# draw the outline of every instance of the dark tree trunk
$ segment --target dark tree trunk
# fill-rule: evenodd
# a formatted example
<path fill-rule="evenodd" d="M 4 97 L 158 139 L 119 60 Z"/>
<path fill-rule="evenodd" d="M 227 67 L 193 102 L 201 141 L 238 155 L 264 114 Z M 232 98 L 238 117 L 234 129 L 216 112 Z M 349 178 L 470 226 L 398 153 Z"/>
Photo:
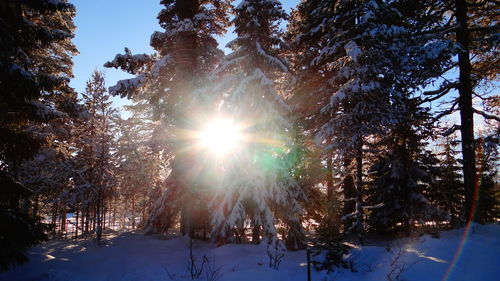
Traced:
<path fill-rule="evenodd" d="M 356 227 L 355 232 L 359 234 L 363 232 L 362 219 L 363 221 L 363 162 L 363 150 L 362 152 L 363 143 L 362 139 L 359 140 L 357 145 L 356 164 L 356 211 L 355 220 Z"/>
<path fill-rule="evenodd" d="M 142 225 L 143 228 L 145 226 L 146 218 L 146 206 L 145 197 L 142 205 L 142 212 L 140 224 Z"/>
<path fill-rule="evenodd" d="M 136 196 L 132 195 L 131 202 L 131 206 L 132 222 L 132 229 L 135 229 L 135 197 Z"/>
<path fill-rule="evenodd" d="M 117 202 L 116 202 L 117 200 L 115 195 L 113 207 L 112 223 L 112 229 L 115 230 L 116 214 L 116 210 Z"/>
<path fill-rule="evenodd" d="M 179 117 L 176 122 L 178 127 L 189 130 L 191 125 L 189 116 L 190 112 L 190 98 L 193 86 L 192 83 L 195 76 L 195 71 L 197 59 L 196 50 L 196 33 L 191 31 L 180 32 L 174 47 L 174 59 L 176 63 L 176 75 L 178 79 L 174 92 L 178 98 L 177 102 L 181 110 Z M 191 238 L 194 238 L 193 206 L 193 194 L 190 180 L 182 176 L 175 175 L 178 180 L 177 184 L 181 186 L 184 192 L 183 200 L 181 210 L 181 233 L 185 234 L 189 234 Z M 199 10 L 199 0 L 177 0 L 175 3 L 177 14 L 180 20 L 187 19 L 193 19 Z M 185 168 L 177 169 L 173 169 L 173 172 L 180 173 L 184 173 L 189 166 L 190 168 L 191 157 L 189 153 L 185 152 L 186 140 L 182 139 L 177 143 L 176 160 L 178 166 Z"/>
<path fill-rule="evenodd" d="M 127 199 L 125 197 L 124 202 L 124 206 L 122 214 L 122 229 L 125 229 L 126 227 L 126 212 L 127 208 L 126 203 L 127 203 Z"/>
<path fill-rule="evenodd" d="M 97 209 L 98 204 L 97 203 L 95 207 L 94 205 L 93 211 L 92 222 L 92 231 L 95 231 L 96 230 L 96 226 L 97 218 L 96 218 L 98 210 Z"/>
<path fill-rule="evenodd" d="M 334 191 L 333 178 L 333 169 L 332 158 L 330 154 L 328 154 L 327 159 L 327 172 L 326 176 L 327 190 L 327 199 L 329 204 L 332 202 L 333 198 Z"/>
<path fill-rule="evenodd" d="M 342 183 L 342 187 L 344 198 L 344 203 L 342 212 L 343 216 L 345 216 L 354 213 L 356 210 L 356 204 L 355 200 L 356 196 L 356 191 L 353 177 L 349 168 L 352 159 L 348 159 L 345 156 L 344 163 L 344 169 L 347 173 L 344 177 Z M 353 217 L 344 218 L 343 222 L 344 228 L 344 233 L 348 232 L 351 227 L 353 222 Z"/>
<path fill-rule="evenodd" d="M 39 204 L 39 194 L 37 193 L 35 197 L 35 200 L 33 208 L 33 216 L 36 217 L 38 216 Z"/>
<path fill-rule="evenodd" d="M 78 230 L 79 222 L 78 224 L 79 216 L 79 210 L 78 205 L 77 203 L 76 211 L 75 228 L 74 238 L 75 240 L 78 239 Z"/>
<path fill-rule="evenodd" d="M 61 211 L 60 216 L 61 220 L 60 229 L 60 236 L 61 238 L 66 237 L 66 208 L 63 208 Z"/>
<path fill-rule="evenodd" d="M 52 222 L 51 220 L 52 228 L 52 235 L 54 239 L 56 235 L 56 231 L 57 215 L 57 206 L 54 202 L 52 213 Z"/>
<path fill-rule="evenodd" d="M 475 163 L 474 126 L 473 121 L 472 94 L 471 71 L 471 66 L 469 54 L 469 49 L 470 33 L 468 28 L 467 9 L 467 5 L 466 0 L 456 0 L 456 13 L 458 28 L 456 33 L 457 41 L 460 45 L 461 49 L 458 55 L 459 73 L 459 102 L 461 125 L 461 131 L 463 163 L 463 173 L 465 192 L 465 202 L 463 214 L 466 222 L 470 222 L 474 211 L 476 188 L 477 190 L 477 177 Z"/>
<path fill-rule="evenodd" d="M 326 176 L 327 194 L 327 200 L 328 216 L 327 221 L 329 229 L 334 230 L 333 228 L 339 228 L 339 222 L 338 213 L 334 207 L 336 203 L 335 200 L 335 191 L 333 175 L 333 162 L 330 152 L 327 156 L 327 172 Z"/>
<path fill-rule="evenodd" d="M 261 243 L 260 242 L 260 225 L 253 223 L 252 236 L 252 243 L 257 244 Z"/>

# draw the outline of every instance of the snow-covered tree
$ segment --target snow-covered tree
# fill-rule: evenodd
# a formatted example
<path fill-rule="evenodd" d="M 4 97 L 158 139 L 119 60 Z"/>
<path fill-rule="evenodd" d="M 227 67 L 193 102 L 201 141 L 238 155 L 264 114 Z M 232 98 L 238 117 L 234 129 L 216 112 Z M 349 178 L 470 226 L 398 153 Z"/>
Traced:
<path fill-rule="evenodd" d="M 331 153 L 325 153 L 322 147 L 315 146 L 311 138 L 319 131 L 320 125 L 328 116 L 319 114 L 321 109 L 327 102 L 329 95 L 328 79 L 332 77 L 332 72 L 325 65 L 309 64 L 322 49 L 321 40 L 326 30 L 318 27 L 325 18 L 315 16 L 315 10 L 322 5 L 321 1 L 302 1 L 292 13 L 285 38 L 290 47 L 285 51 L 286 57 L 290 62 L 291 70 L 287 76 L 289 82 L 287 87 L 291 93 L 288 103 L 291 104 L 294 115 L 297 120 L 296 125 L 308 147 L 308 152 L 313 154 L 310 160 L 318 163 L 308 163 L 311 167 L 326 166 L 321 169 L 320 178 L 315 178 L 318 187 L 325 183 L 327 188 L 325 204 L 327 216 L 315 221 L 322 221 L 321 226 L 322 232 L 339 232 L 339 218 L 335 217 L 341 214 L 337 212 L 340 205 L 338 199 L 337 184 L 333 184 L 338 177 L 334 175 L 334 163 L 339 157 Z"/>
<path fill-rule="evenodd" d="M 312 9 L 305 19 L 313 19 L 305 24 L 311 28 L 306 34 L 299 33 L 295 37 L 295 41 L 314 39 L 313 46 L 318 46 L 309 62 L 305 61 L 297 67 L 298 72 L 311 71 L 317 75 L 325 75 L 325 80 L 315 87 L 310 85 L 309 89 L 322 89 L 321 94 L 326 95 L 317 114 L 321 121 L 317 125 L 317 143 L 325 145 L 326 151 L 334 151 L 343 162 L 345 173 L 350 174 L 350 164 L 355 158 L 356 166 L 354 175 L 356 188 L 356 198 L 344 198 L 356 203 L 353 213 L 347 215 L 355 218 L 355 223 L 350 226 L 351 230 L 361 231 L 363 186 L 363 155 L 369 138 L 383 133 L 384 127 L 390 124 L 392 117 L 389 108 L 390 96 L 398 94 L 391 86 L 399 74 L 394 72 L 392 67 L 399 42 L 393 39 L 399 36 L 404 30 L 398 26 L 399 21 L 397 12 L 377 1 L 339 1 L 332 4 L 328 1 L 321 1 L 316 9 Z M 321 33 L 318 37 L 315 33 Z"/>
<path fill-rule="evenodd" d="M 460 113 L 460 124 L 455 124 L 448 129 L 447 134 L 460 130 L 462 150 L 462 171 L 465 188 L 465 202 L 463 208 L 462 220 L 472 220 L 475 185 L 478 181 L 475 158 L 474 129 L 474 113 L 488 119 L 500 121 L 499 117 L 480 110 L 475 106 L 473 100 L 474 96 L 484 96 L 479 87 L 487 81 L 498 81 L 498 33 L 499 27 L 496 22 L 498 2 L 488 0 L 457 0 L 453 1 L 399 1 L 402 10 L 418 16 L 415 20 L 420 29 L 417 34 L 424 37 L 437 36 L 453 43 L 447 47 L 439 50 L 458 57 L 448 60 L 451 62 L 447 68 L 436 69 L 435 78 L 448 72 L 447 77 L 455 77 L 445 79 L 436 90 L 426 93 L 431 97 L 430 100 L 436 100 L 445 97 L 450 105 L 437 115 L 436 119 L 458 112 Z"/>
<path fill-rule="evenodd" d="M 0 183 L 3 189 L 0 198 L 0 225 L 9 227 L 0 227 L 0 267 L 5 268 L 12 262 L 22 262 L 26 259 L 23 253 L 24 249 L 40 241 L 43 237 L 41 225 L 29 212 L 29 202 L 32 192 L 19 182 L 19 170 L 22 161 L 33 157 L 43 143 L 46 135 L 40 132 L 41 127 L 47 126 L 48 121 L 61 117 L 74 106 L 74 93 L 68 85 L 72 64 L 71 58 L 77 51 L 71 40 L 74 31 L 73 18 L 75 14 L 75 7 L 65 1 L 36 0 L 38 1 L 1 1 L 0 6 L 0 96 Z"/>
<path fill-rule="evenodd" d="M 115 183 L 114 169 L 115 164 L 112 158 L 111 151 L 113 143 L 112 126 L 112 120 L 113 116 L 116 112 L 111 106 L 110 96 L 105 87 L 105 82 L 103 74 L 96 70 L 87 82 L 85 91 L 82 95 L 85 109 L 87 110 L 88 114 L 87 118 L 79 123 L 75 131 L 76 135 L 78 136 L 75 140 L 75 145 L 77 149 L 75 185 L 73 189 L 68 192 L 64 199 L 68 201 L 73 205 L 80 204 L 82 212 L 86 218 L 85 225 L 85 231 L 89 231 L 89 225 L 91 219 L 92 221 L 92 229 L 96 231 L 97 239 L 99 243 L 102 236 L 103 227 L 103 222 L 106 211 L 106 202 L 111 197 Z"/>
<path fill-rule="evenodd" d="M 133 55 L 127 48 L 124 54 L 117 55 L 113 61 L 108 62 L 104 66 L 119 68 L 137 77 L 120 81 L 110 89 L 111 94 L 130 97 L 135 101 L 150 105 L 153 109 L 152 118 L 157 124 L 151 139 L 158 142 L 151 144 L 167 151 L 168 158 L 164 158 L 165 164 L 171 171 L 165 183 L 164 191 L 153 207 L 147 228 L 153 231 L 164 231 L 172 225 L 160 222 L 167 219 L 181 211 L 181 231 L 194 236 L 196 223 L 193 222 L 196 207 L 203 206 L 202 202 L 195 203 L 197 188 L 193 184 L 191 175 L 196 159 L 196 151 L 189 149 L 190 143 L 184 132 L 193 132 L 196 121 L 196 113 L 203 114 L 204 106 L 193 94 L 194 89 L 203 86 L 206 81 L 206 75 L 224 55 L 218 48 L 214 36 L 223 34 L 228 24 L 227 12 L 230 6 L 228 0 L 208 0 L 204 1 L 190 0 L 164 0 L 160 2 L 164 7 L 158 15 L 159 24 L 165 31 L 152 33 L 150 45 L 157 51 L 152 55 Z"/>
<path fill-rule="evenodd" d="M 344 209 L 345 231 L 353 230 L 358 232 L 362 230 L 364 177 L 369 165 L 369 151 L 377 152 L 377 142 L 397 125 L 401 116 L 396 109 L 404 98 L 409 98 L 409 93 L 426 85 L 435 75 L 434 70 L 444 68 L 450 56 L 448 50 L 453 45 L 450 40 L 440 39 L 434 35 L 416 36 L 420 26 L 415 25 L 415 17 L 406 17 L 397 9 L 402 7 L 399 1 L 303 1 L 299 7 L 292 30 L 292 41 L 304 59 L 297 59 L 294 66 L 297 76 L 293 93 L 306 109 L 312 109 L 306 118 L 306 122 L 312 123 L 318 144 L 325 148 L 325 152 L 335 157 L 336 169 L 343 177 Z"/>
<path fill-rule="evenodd" d="M 437 154 L 439 159 L 437 170 L 437 175 L 436 182 L 431 187 L 428 194 L 428 199 L 438 208 L 449 215 L 449 221 L 452 226 L 456 226 L 460 221 L 464 197 L 464 189 L 462 180 L 462 176 L 460 173 L 461 168 L 455 156 L 460 152 L 456 150 L 455 146 L 457 142 L 451 136 L 447 136 L 439 146 L 439 150 Z"/>
<path fill-rule="evenodd" d="M 265 238 L 273 239 L 277 236 L 276 227 L 278 219 L 290 227 L 288 238 L 295 240 L 291 244 L 295 249 L 302 247 L 302 229 L 298 218 L 302 211 L 298 201 L 303 194 L 291 174 L 291 164 L 287 159 L 287 154 L 293 144 L 289 135 L 292 126 L 286 117 L 290 110 L 277 90 L 277 82 L 278 74 L 289 70 L 286 61 L 279 56 L 280 48 L 283 44 L 278 27 L 279 22 L 285 19 L 286 15 L 278 1 L 264 0 L 246 0 L 240 2 L 235 8 L 234 24 L 237 37 L 227 45 L 233 50 L 220 65 L 216 74 L 223 77 L 214 91 L 221 93 L 222 114 L 229 116 L 243 126 L 242 133 L 245 137 L 245 141 L 234 155 L 222 163 L 224 175 L 211 206 L 216 207 L 212 222 L 214 226 L 213 235 L 221 242 L 231 238 L 234 232 L 242 228 L 248 220 L 253 227 L 254 238 L 259 240 L 260 230 Z"/>
<path fill-rule="evenodd" d="M 429 127 L 429 118 L 428 109 L 420 107 L 418 98 L 400 100 L 402 103 L 394 103 L 397 107 L 393 109 L 399 116 L 397 122 L 388 135 L 382 138 L 379 144 L 383 146 L 383 151 L 378 155 L 375 164 L 370 168 L 370 173 L 373 180 L 369 186 L 367 192 L 368 196 L 367 201 L 372 207 L 368 219 L 371 228 L 376 231 L 385 232 L 396 230 L 400 227 L 409 232 L 416 221 L 420 223 L 440 218 L 444 219 L 440 212 L 429 200 L 428 196 L 430 189 L 434 187 L 438 173 L 436 166 L 439 160 L 427 149 L 425 140 L 432 134 L 433 127 Z"/>
<path fill-rule="evenodd" d="M 142 110 L 142 106 L 133 105 L 126 108 L 134 115 L 125 120 L 121 119 L 115 120 L 116 124 L 116 146 L 114 156 L 117 162 L 116 176 L 118 183 L 118 192 L 121 198 L 118 198 L 118 202 L 122 202 L 129 207 L 124 210 L 127 214 L 122 213 L 122 218 L 131 217 L 132 223 L 132 228 L 138 227 L 144 227 L 148 219 L 152 205 L 161 193 L 161 185 L 165 180 L 167 172 L 163 158 L 169 156 L 164 156 L 161 150 L 156 149 L 151 144 L 152 135 L 155 125 L 151 120 L 150 116 L 146 116 Z M 172 224 L 165 216 L 163 219 L 155 224 Z M 113 217 L 115 218 L 117 213 L 120 213 L 118 206 L 113 206 Z M 137 214 L 141 214 L 141 221 L 136 224 L 135 218 Z"/>

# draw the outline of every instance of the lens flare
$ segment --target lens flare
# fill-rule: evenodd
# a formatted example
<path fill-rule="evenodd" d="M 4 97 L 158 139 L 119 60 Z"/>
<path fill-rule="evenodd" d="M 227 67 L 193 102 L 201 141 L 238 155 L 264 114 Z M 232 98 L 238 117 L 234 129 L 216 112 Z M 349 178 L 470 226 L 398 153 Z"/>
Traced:
<path fill-rule="evenodd" d="M 242 137 L 240 130 L 232 121 L 225 119 L 220 118 L 211 121 L 198 135 L 201 145 L 217 156 L 224 156 L 231 152 L 235 150 Z"/>

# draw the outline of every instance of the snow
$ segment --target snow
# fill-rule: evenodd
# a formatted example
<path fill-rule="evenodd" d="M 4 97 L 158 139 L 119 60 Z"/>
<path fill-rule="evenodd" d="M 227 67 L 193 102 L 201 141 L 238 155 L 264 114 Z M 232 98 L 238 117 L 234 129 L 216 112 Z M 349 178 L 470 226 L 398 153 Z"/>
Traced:
<path fill-rule="evenodd" d="M 347 54 L 347 56 L 351 57 L 354 62 L 357 62 L 358 58 L 361 54 L 362 52 L 361 50 L 355 42 L 351 40 L 351 41 L 348 42 L 344 47 Z"/>
<path fill-rule="evenodd" d="M 121 280 L 125 281 L 140 280 L 192 280 L 187 271 L 189 252 L 189 241 L 187 237 L 178 237 L 167 239 L 161 236 L 146 236 L 139 233 L 127 232 L 123 233 L 108 234 L 108 243 L 100 248 L 90 240 L 58 240 L 50 241 L 33 248 L 29 252 L 30 262 L 22 266 L 0 274 L 0 280 L 77 281 L 82 280 Z M 464 228 L 440 233 L 440 238 L 434 238 L 428 235 L 417 238 L 406 238 L 390 241 L 371 241 L 369 246 L 355 246 L 350 252 L 347 258 L 354 266 L 355 272 L 348 269 L 337 270 L 327 275 L 327 271 L 317 272 L 312 268 L 312 280 L 330 280 L 371 281 L 388 280 L 388 274 L 394 281 L 401 270 L 400 280 L 412 281 L 427 280 L 443 280 L 451 267 L 447 281 L 470 280 L 493 280 L 500 275 L 500 226 L 492 224 L 488 225 L 473 224 L 462 252 L 455 266 L 451 266 L 464 236 Z M 200 264 L 205 255 L 213 269 L 221 268 L 219 281 L 237 280 L 241 281 L 266 280 L 306 280 L 306 251 L 286 252 L 278 270 L 270 268 L 266 242 L 260 245 L 242 244 L 230 244 L 218 247 L 208 242 L 194 241 L 193 253 Z M 199 280 L 207 280 L 203 273 Z"/>

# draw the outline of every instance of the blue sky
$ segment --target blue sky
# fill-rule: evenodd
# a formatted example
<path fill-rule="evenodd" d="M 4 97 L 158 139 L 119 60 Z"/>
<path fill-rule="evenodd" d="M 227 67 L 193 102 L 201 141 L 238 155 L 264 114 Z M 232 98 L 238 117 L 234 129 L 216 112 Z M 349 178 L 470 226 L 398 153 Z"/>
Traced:
<path fill-rule="evenodd" d="M 162 30 L 158 24 L 156 17 L 162 6 L 159 4 L 160 0 L 144 0 L 140 1 L 132 0 L 74 0 L 70 2 L 76 6 L 77 13 L 74 20 L 77 27 L 76 35 L 73 41 L 81 54 L 74 57 L 74 66 L 73 70 L 75 78 L 71 80 L 70 84 L 79 94 L 85 89 L 85 83 L 89 78 L 94 69 L 105 70 L 107 87 L 114 85 L 118 80 L 127 78 L 131 76 L 121 71 L 113 69 L 104 69 L 103 65 L 107 60 L 112 60 L 117 53 L 122 53 L 125 46 L 135 53 L 152 53 L 153 51 L 149 44 L 151 34 L 156 30 Z M 287 11 L 296 6 L 299 0 L 284 0 L 282 5 Z M 218 40 L 222 47 L 234 34 L 228 34 Z M 114 101 L 116 106 L 122 105 L 123 101 L 115 97 Z"/>

